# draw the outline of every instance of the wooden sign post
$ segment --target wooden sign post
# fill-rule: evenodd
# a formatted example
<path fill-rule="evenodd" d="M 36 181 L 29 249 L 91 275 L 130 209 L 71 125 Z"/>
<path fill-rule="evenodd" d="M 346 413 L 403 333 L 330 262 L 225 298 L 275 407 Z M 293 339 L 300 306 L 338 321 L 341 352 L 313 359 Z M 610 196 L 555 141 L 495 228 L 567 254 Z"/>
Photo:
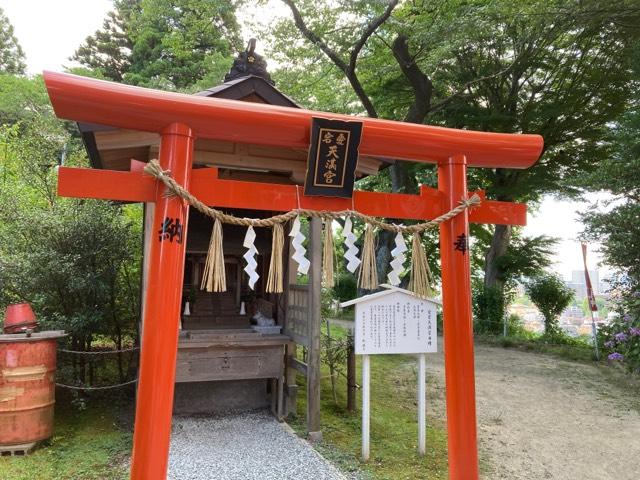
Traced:
<path fill-rule="evenodd" d="M 341 303 L 341 307 L 355 305 L 355 353 L 362 356 L 362 460 L 368 462 L 370 455 L 370 355 L 385 354 L 418 354 L 418 382 L 417 386 L 418 404 L 418 450 L 420 455 L 425 455 L 426 448 L 426 353 L 437 353 L 437 301 L 417 297 L 413 292 L 388 285 L 381 285 L 387 289 L 349 301 Z"/>

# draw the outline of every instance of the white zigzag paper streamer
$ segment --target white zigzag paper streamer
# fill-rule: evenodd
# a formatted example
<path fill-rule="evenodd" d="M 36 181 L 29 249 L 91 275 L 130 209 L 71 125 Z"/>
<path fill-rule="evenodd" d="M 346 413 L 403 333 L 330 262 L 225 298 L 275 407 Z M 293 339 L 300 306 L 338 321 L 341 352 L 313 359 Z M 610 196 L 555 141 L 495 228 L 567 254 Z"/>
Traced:
<path fill-rule="evenodd" d="M 344 254 L 344 258 L 348 261 L 346 268 L 353 274 L 361 263 L 361 261 L 358 257 L 359 249 L 354 245 L 357 240 L 357 236 L 353 232 L 351 218 L 347 217 L 344 224 L 343 233 L 345 237 L 345 245 L 347 249 Z"/>
<path fill-rule="evenodd" d="M 391 269 L 388 275 L 388 282 L 392 285 L 397 287 L 400 283 L 400 275 L 403 271 L 406 258 L 405 253 L 408 249 L 402 233 L 398 232 L 395 238 L 395 247 L 391 252 L 393 259 L 390 263 Z"/>
<path fill-rule="evenodd" d="M 246 234 L 243 243 L 243 247 L 247 248 L 247 252 L 243 256 L 247 264 L 244 270 L 249 277 L 248 285 L 253 290 L 255 284 L 259 277 L 256 271 L 257 263 L 256 259 L 257 251 L 255 244 L 256 234 L 252 226 L 248 226 Z"/>
<path fill-rule="evenodd" d="M 303 274 L 307 274 L 310 266 L 310 261 L 305 256 L 306 250 L 303 244 L 306 238 L 301 231 L 300 217 L 298 215 L 294 221 L 289 235 L 292 239 L 292 245 L 294 249 L 294 253 L 292 257 L 298 264 L 298 273 Z"/>

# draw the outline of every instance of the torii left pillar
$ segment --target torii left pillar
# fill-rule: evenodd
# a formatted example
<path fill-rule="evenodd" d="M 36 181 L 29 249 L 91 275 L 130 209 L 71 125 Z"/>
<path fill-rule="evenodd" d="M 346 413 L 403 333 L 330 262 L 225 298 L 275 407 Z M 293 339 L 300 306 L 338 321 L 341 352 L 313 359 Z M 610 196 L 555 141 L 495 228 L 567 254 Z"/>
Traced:
<path fill-rule="evenodd" d="M 166 188 L 161 182 L 157 182 L 153 223 L 156 236 L 151 242 L 147 293 L 145 298 L 139 378 L 133 443 L 131 480 L 160 480 L 166 478 L 172 416 L 177 349 L 183 278 L 189 207 L 179 198 L 164 195 Z M 159 161 L 163 169 L 171 172 L 171 176 L 180 184 L 189 189 L 194 147 L 194 135 L 188 126 L 175 123 L 162 130 L 159 157 Z"/>

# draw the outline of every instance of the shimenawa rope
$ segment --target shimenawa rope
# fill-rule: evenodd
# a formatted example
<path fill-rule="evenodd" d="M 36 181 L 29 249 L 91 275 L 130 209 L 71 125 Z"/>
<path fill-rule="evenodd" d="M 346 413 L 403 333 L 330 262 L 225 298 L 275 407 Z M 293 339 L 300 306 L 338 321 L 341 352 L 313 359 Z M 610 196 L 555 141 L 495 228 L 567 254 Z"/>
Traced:
<path fill-rule="evenodd" d="M 210 291 L 226 291 L 226 285 L 222 247 L 222 223 L 248 227 L 271 227 L 273 232 L 271 259 L 266 288 L 267 293 L 281 293 L 283 280 L 282 252 L 284 245 L 284 235 L 282 225 L 297 216 L 318 217 L 325 220 L 323 259 L 324 284 L 328 287 L 333 286 L 333 238 L 331 224 L 333 220 L 347 216 L 356 217 L 363 221 L 366 225 L 358 282 L 361 288 L 372 290 L 378 288 L 378 281 L 375 254 L 374 227 L 396 233 L 412 234 L 413 240 L 410 288 L 417 295 L 425 298 L 432 294 L 431 284 L 432 280 L 426 256 L 419 235 L 427 229 L 435 227 L 472 207 L 479 205 L 482 199 L 476 194 L 467 199 L 463 198 L 458 206 L 430 221 L 407 226 L 388 223 L 354 210 L 330 211 L 321 211 L 298 208 L 282 214 L 263 219 L 255 218 L 240 218 L 209 207 L 194 196 L 172 178 L 169 171 L 164 171 L 157 160 L 151 160 L 144 168 L 144 172 L 163 182 L 167 188 L 166 195 L 175 195 L 205 215 L 215 220 L 201 288 Z"/>

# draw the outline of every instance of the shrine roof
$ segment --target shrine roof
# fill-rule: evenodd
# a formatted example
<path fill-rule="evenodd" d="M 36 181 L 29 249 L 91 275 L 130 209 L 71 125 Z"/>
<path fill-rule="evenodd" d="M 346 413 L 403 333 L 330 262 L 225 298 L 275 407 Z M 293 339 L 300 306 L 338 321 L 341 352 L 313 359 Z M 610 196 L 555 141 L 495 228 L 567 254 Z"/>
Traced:
<path fill-rule="evenodd" d="M 385 289 L 347 301 L 340 303 L 340 307 L 342 308 L 384 297 L 394 293 L 401 293 L 441 306 L 442 302 L 435 298 L 422 298 L 418 296 L 413 292 L 405 289 L 387 284 L 379 285 Z"/>
<path fill-rule="evenodd" d="M 251 95 L 256 95 L 266 103 L 273 105 L 278 105 L 296 108 L 302 108 L 296 102 L 262 77 L 252 74 L 227 81 L 221 84 L 199 92 L 194 95 L 198 96 L 224 98 L 235 100 L 250 98 Z"/>
<path fill-rule="evenodd" d="M 220 141 L 196 138 L 194 164 L 201 166 L 216 166 L 221 168 L 221 178 L 229 178 L 299 184 L 303 184 L 306 168 L 307 150 L 302 148 L 272 147 L 238 141 Z M 132 158 L 144 162 L 157 156 L 159 147 L 159 134 L 152 132 L 145 132 L 130 128 L 121 128 L 86 122 L 77 122 L 92 167 L 101 169 L 118 170 L 128 170 Z M 297 109 L 302 108 L 295 101 L 276 88 L 268 75 L 241 74 L 237 73 L 218 86 L 195 93 L 192 97 L 233 100 Z M 394 161 L 371 156 L 361 156 L 356 173 L 358 179 L 373 174 Z M 253 67 L 250 72 L 257 72 Z"/>
<path fill-rule="evenodd" d="M 44 80 L 57 117 L 88 123 L 107 124 L 126 130 L 157 135 L 170 124 L 177 123 L 188 125 L 197 140 L 250 145 L 306 153 L 309 147 L 311 119 L 316 117 L 352 121 L 356 118 L 363 124 L 363 133 L 359 153 L 381 163 L 381 159 L 396 159 L 432 163 L 447 161 L 454 156 L 461 159 L 470 167 L 498 168 L 528 168 L 537 161 L 543 151 L 543 139 L 540 135 L 495 133 L 454 129 L 363 117 L 358 117 L 252 102 L 243 102 L 153 90 L 62 73 L 44 72 Z M 263 163 L 262 169 L 269 166 Z"/>

